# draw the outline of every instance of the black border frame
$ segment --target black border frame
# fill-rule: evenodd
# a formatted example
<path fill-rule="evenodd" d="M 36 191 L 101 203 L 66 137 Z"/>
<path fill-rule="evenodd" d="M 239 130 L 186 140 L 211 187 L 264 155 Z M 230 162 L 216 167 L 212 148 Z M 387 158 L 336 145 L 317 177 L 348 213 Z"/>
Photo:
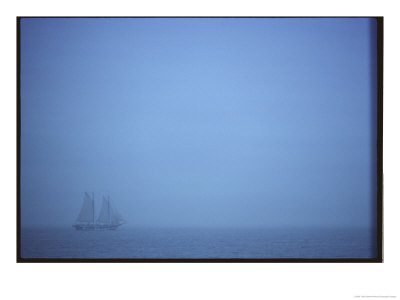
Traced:
<path fill-rule="evenodd" d="M 383 25 L 384 17 L 352 16 L 50 16 L 18 16 L 16 22 L 16 65 L 17 69 L 16 76 L 16 97 L 16 108 L 17 113 L 16 117 L 17 135 L 16 139 L 17 153 L 16 163 L 17 169 L 17 188 L 16 192 L 17 198 L 17 203 L 16 207 L 17 211 L 17 239 L 16 243 L 17 249 L 17 262 L 28 262 L 33 263 L 42 262 L 53 262 L 64 263 L 73 262 L 78 263 L 87 262 L 128 263 L 126 262 L 145 263 L 176 263 L 178 262 L 187 263 L 277 263 L 382 263 L 383 261 L 383 36 L 384 32 Z M 20 58 L 20 20 L 24 18 L 374 18 L 377 22 L 377 111 L 377 213 L 377 257 L 368 259 L 300 259 L 292 258 L 284 259 L 280 258 L 276 259 L 185 259 L 121 259 L 117 258 L 113 259 L 79 259 L 73 258 L 69 259 L 63 258 L 21 258 L 21 245 L 20 240 L 21 236 L 20 189 L 21 185 L 20 178 L 20 173 L 21 163 L 20 158 L 21 116 L 20 69 L 21 65 Z"/>

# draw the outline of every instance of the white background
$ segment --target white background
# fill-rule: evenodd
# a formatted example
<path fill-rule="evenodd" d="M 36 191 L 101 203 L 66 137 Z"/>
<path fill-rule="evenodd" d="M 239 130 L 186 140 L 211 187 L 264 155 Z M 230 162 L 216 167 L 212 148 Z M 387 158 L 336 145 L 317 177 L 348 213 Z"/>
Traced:
<path fill-rule="evenodd" d="M 399 259 L 400 255 L 398 226 L 399 204 L 398 178 L 399 166 L 399 94 L 400 78 L 397 74 L 400 69 L 399 62 L 400 51 L 399 42 L 400 17 L 394 1 L 282 1 L 271 3 L 264 1 L 216 1 L 144 1 L 140 4 L 135 1 L 45 1 L 19 1 L 9 4 L 3 1 L 1 12 L 1 75 L 0 126 L 2 143 L 0 167 L 1 199 L 0 294 L 1 299 L 180 299 L 353 299 L 357 296 L 399 296 Z M 384 172 L 385 176 L 384 217 L 384 263 L 339 264 L 319 263 L 294 264 L 274 263 L 212 264 L 208 263 L 192 264 L 175 263 L 157 264 L 138 264 L 42 263 L 38 264 L 16 263 L 16 16 L 92 16 L 262 16 L 384 16 Z"/>

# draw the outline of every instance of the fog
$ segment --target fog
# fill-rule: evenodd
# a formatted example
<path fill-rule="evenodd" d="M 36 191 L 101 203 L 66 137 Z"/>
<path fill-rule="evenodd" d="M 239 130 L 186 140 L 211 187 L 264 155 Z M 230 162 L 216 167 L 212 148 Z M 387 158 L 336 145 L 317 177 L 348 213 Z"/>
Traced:
<path fill-rule="evenodd" d="M 21 199 L 21 221 L 24 226 L 43 225 L 72 226 L 82 205 L 84 192 L 95 193 L 97 213 L 102 195 L 109 195 L 129 226 L 266 226 L 370 226 L 374 222 L 376 194 L 376 49 L 376 22 L 369 19 L 207 19 L 28 19 L 21 19 Z"/>

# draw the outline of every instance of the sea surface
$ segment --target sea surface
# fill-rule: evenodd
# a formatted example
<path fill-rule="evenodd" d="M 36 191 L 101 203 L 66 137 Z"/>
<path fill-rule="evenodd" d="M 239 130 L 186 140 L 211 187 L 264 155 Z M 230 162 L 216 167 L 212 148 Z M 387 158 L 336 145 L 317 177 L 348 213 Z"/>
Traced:
<path fill-rule="evenodd" d="M 295 258 L 327 259 L 344 258 L 376 258 L 376 238 L 372 235 L 370 230 L 361 228 L 214 228 L 135 228 L 122 226 L 116 231 L 78 231 L 71 227 L 37 228 L 21 228 L 21 258 L 69 258 L 82 259 L 109 258 L 132 259 L 224 259 L 264 259 Z"/>

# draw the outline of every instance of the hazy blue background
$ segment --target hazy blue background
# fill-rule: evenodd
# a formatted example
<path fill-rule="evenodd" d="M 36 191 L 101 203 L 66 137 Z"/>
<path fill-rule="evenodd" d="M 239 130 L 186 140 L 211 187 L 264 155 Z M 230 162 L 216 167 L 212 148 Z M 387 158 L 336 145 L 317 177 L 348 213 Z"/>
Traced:
<path fill-rule="evenodd" d="M 110 194 L 129 225 L 137 226 L 289 226 L 313 225 L 369 226 L 374 219 L 376 195 L 376 132 L 375 128 L 376 82 L 376 22 L 371 19 L 21 19 L 21 216 L 23 225 L 71 225 L 78 215 L 85 191 L 94 192 L 97 200 L 104 194 Z"/>

